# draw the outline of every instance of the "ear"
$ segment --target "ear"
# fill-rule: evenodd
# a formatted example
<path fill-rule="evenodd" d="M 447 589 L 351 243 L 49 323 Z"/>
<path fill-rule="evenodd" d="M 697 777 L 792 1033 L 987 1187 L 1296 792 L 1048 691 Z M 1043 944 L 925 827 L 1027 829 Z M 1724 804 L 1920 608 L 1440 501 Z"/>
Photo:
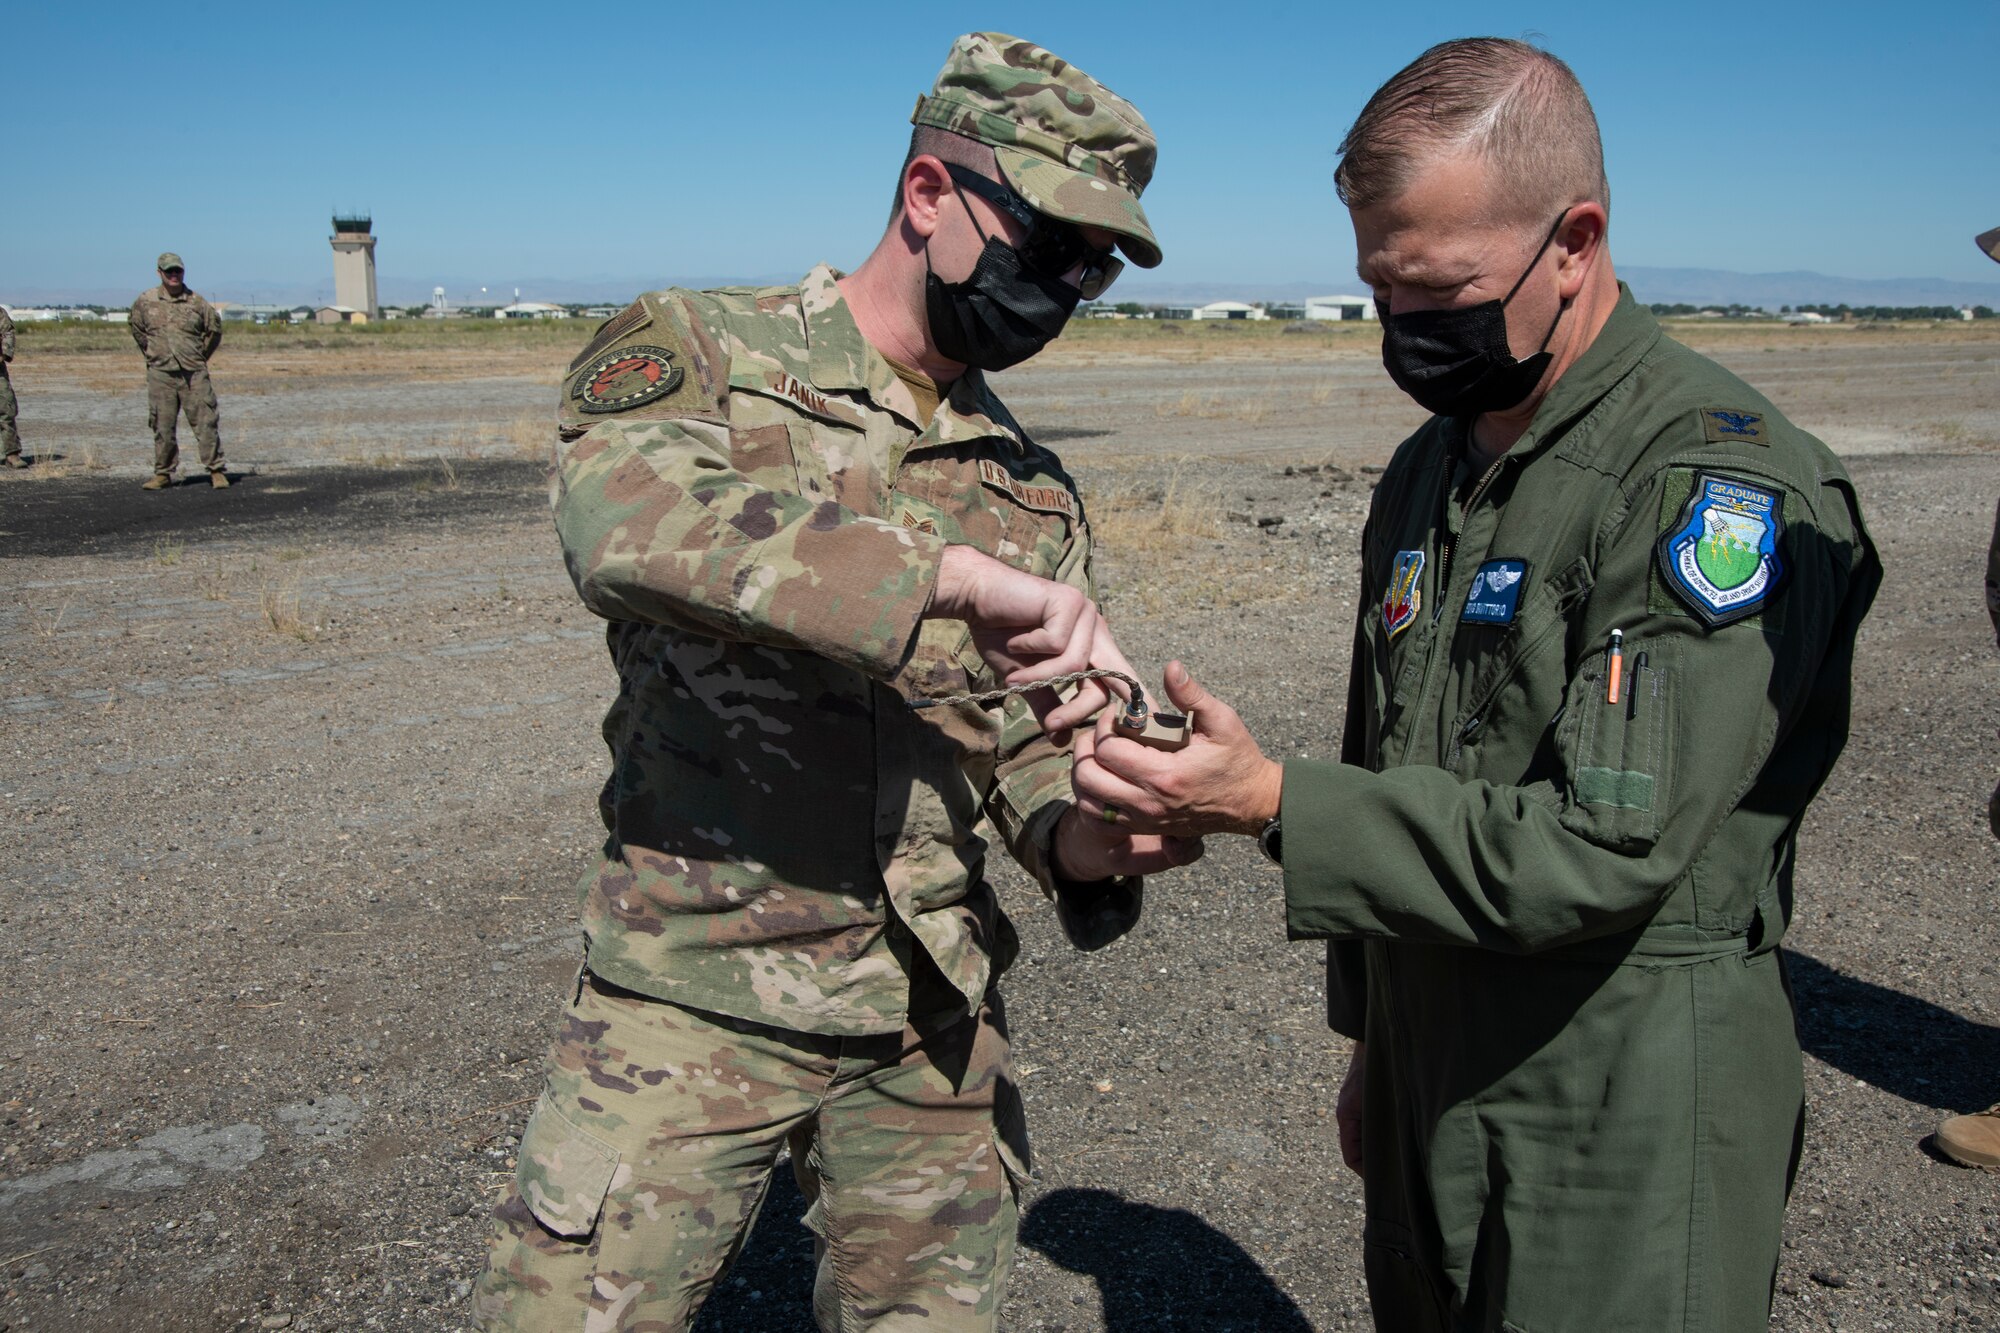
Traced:
<path fill-rule="evenodd" d="M 1582 289 L 1586 273 L 1604 245 L 1608 218 L 1602 205 L 1592 200 L 1572 206 L 1554 242 L 1558 255 L 1561 297 L 1566 300 L 1574 298 Z"/>
<path fill-rule="evenodd" d="M 905 221 L 919 236 L 927 239 L 936 232 L 940 224 L 943 201 L 952 191 L 953 187 L 944 163 L 937 157 L 927 154 L 920 154 L 909 161 L 903 174 L 902 185 L 903 212 Z"/>

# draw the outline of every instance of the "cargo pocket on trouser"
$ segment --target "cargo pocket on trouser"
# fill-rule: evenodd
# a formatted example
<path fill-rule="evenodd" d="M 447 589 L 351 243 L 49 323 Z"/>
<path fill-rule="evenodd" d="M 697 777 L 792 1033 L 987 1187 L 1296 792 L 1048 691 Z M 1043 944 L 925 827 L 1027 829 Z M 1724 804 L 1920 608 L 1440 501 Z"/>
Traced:
<path fill-rule="evenodd" d="M 1592 656 L 1572 682 L 1566 695 L 1558 742 L 1569 787 L 1560 820 L 1566 828 L 1602 846 L 1624 852 L 1645 852 L 1657 843 L 1670 797 L 1675 700 L 1673 672 L 1665 642 L 1627 641 L 1624 646 L 1624 666 L 1617 702 L 1610 702 L 1606 659 L 1602 653 Z"/>
<path fill-rule="evenodd" d="M 595 1228 L 620 1161 L 617 1150 L 578 1127 L 558 1110 L 545 1091 L 526 1128 L 518 1155 L 515 1189 L 538 1223 L 554 1235 L 574 1241 L 587 1238 Z"/>
<path fill-rule="evenodd" d="M 592 1302 L 599 1221 L 619 1167 L 618 1150 L 578 1127 L 544 1092 L 522 1135 L 513 1189 L 495 1212 L 492 1251 L 472 1297 L 473 1326 L 492 1333 L 530 1333 L 579 1327 Z"/>
<path fill-rule="evenodd" d="M 1415 1257 L 1415 1247 L 1407 1227 L 1382 1219 L 1369 1219 L 1364 1225 L 1364 1268 L 1376 1327 L 1398 1333 L 1448 1333 L 1449 1322 L 1443 1302 L 1431 1280 Z"/>

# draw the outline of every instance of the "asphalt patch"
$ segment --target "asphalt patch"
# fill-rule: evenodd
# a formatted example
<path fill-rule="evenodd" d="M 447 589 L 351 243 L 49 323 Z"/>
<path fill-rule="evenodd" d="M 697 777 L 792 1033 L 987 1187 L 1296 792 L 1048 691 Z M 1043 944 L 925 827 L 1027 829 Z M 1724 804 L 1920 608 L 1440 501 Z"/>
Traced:
<path fill-rule="evenodd" d="M 202 472 L 162 491 L 149 492 L 129 477 L 69 477 L 45 480 L 11 479 L 0 485 L 0 558 L 119 554 L 153 550 L 157 542 L 188 539 L 364 539 L 389 531 L 433 526 L 446 531 L 484 519 L 514 521 L 546 504 L 545 467 L 527 459 L 418 463 L 392 468 L 332 467 L 231 474 L 232 487 L 218 491 Z"/>

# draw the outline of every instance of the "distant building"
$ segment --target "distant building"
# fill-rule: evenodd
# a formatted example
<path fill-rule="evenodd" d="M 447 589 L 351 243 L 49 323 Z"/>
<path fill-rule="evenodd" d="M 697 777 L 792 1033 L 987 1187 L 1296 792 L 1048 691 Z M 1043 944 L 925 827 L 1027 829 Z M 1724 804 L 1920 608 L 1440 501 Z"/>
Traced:
<path fill-rule="evenodd" d="M 540 302 L 517 302 L 497 308 L 492 312 L 495 319 L 566 319 L 571 317 L 569 311 L 561 306 Z"/>
<path fill-rule="evenodd" d="M 1376 320 L 1377 314 L 1372 297 L 1338 294 L 1311 298 L 1305 302 L 1303 317 L 1310 320 L 1333 321 Z"/>
<path fill-rule="evenodd" d="M 1222 300 L 1193 308 L 1187 317 L 1197 320 L 1263 320 L 1269 317 L 1264 310 L 1254 305 L 1243 302 Z"/>
<path fill-rule="evenodd" d="M 319 307 L 312 312 L 312 318 L 315 322 L 323 324 L 336 324 L 340 323 L 363 324 L 370 322 L 368 312 L 343 305 L 337 304 Z"/>
<path fill-rule="evenodd" d="M 1833 322 L 1829 317 L 1821 313 L 1813 311 L 1796 311 L 1783 316 L 1783 322 L 1790 324 L 1823 324 Z"/>
<path fill-rule="evenodd" d="M 1278 320 L 1299 320 L 1305 318 L 1305 306 L 1297 303 L 1267 303 L 1264 307 L 1267 318 Z"/>
<path fill-rule="evenodd" d="M 332 220 L 334 234 L 329 240 L 334 253 L 335 305 L 362 313 L 372 319 L 379 313 L 374 253 L 377 240 L 372 234 L 372 218 L 364 215 L 334 216 Z"/>
<path fill-rule="evenodd" d="M 608 319 L 620 313 L 621 308 L 614 306 L 592 306 L 581 312 L 584 317 L 599 319 Z"/>
<path fill-rule="evenodd" d="M 260 324 L 287 317 L 289 313 L 288 308 L 276 304 L 214 302 L 213 305 L 224 320 L 237 322 L 248 321 Z"/>
<path fill-rule="evenodd" d="M 1960 308 L 1958 311 L 1958 318 L 1963 321 L 1971 321 L 1975 319 L 1975 313 L 1973 309 L 1969 308 Z"/>

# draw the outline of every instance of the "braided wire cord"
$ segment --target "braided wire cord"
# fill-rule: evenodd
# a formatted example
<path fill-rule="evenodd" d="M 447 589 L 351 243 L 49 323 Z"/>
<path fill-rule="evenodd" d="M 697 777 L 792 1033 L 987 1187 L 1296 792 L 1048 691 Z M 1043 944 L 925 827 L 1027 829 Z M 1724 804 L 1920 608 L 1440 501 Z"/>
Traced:
<path fill-rule="evenodd" d="M 1110 678 L 1124 682 L 1131 691 L 1131 702 L 1127 711 L 1135 710 L 1142 720 L 1146 712 L 1143 685 L 1124 673 L 1108 669 L 1087 669 L 1043 680 L 1026 682 L 986 692 L 943 697 L 911 700 L 909 706 L 914 710 L 962 704 L 981 704 L 995 701 L 1014 695 L 1023 695 L 1043 688 L 1060 689 L 1092 678 Z"/>

